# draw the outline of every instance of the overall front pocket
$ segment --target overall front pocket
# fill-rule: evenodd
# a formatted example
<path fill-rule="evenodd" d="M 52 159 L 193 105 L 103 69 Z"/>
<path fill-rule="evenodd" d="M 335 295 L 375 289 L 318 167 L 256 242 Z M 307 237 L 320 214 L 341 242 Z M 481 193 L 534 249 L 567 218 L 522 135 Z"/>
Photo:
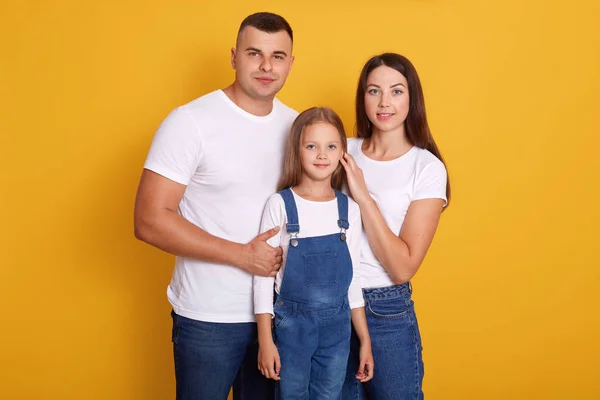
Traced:
<path fill-rule="evenodd" d="M 305 273 L 305 281 L 307 286 L 316 287 L 328 287 L 337 284 L 338 278 L 338 269 L 337 252 L 327 252 L 325 253 L 303 254 Z"/>

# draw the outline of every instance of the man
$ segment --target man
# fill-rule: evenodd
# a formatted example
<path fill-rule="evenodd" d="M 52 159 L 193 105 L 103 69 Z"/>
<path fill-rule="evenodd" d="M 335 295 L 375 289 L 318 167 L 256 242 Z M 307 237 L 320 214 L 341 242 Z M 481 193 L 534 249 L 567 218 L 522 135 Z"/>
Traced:
<path fill-rule="evenodd" d="M 269 13 L 257 13 L 247 17 L 240 26 L 235 49 L 231 49 L 231 61 L 236 80 L 227 88 L 210 93 L 172 111 L 156 132 L 139 185 L 135 208 L 135 235 L 139 239 L 177 256 L 172 279 L 167 292 L 173 308 L 173 338 L 177 399 L 225 400 L 232 385 L 235 399 L 268 399 L 272 397 L 272 387 L 257 369 L 257 334 L 252 298 L 252 275 L 274 276 L 282 261 L 281 248 L 274 249 L 265 241 L 277 233 L 278 228 L 257 236 L 262 211 L 268 197 L 274 192 L 281 171 L 285 138 L 297 113 L 277 100 L 275 96 L 283 86 L 293 64 L 292 48 L 293 34 L 289 24 L 280 16 Z"/>

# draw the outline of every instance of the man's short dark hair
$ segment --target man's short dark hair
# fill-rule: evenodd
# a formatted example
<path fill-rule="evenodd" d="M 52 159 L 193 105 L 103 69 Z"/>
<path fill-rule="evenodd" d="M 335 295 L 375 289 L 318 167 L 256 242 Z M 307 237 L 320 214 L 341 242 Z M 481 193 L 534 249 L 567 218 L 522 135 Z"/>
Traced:
<path fill-rule="evenodd" d="M 238 31 L 238 36 L 245 27 L 250 26 L 267 33 L 275 33 L 281 31 L 286 31 L 293 42 L 293 32 L 288 22 L 282 17 L 276 14 L 265 12 L 258 12 L 247 17 L 243 20 Z"/>

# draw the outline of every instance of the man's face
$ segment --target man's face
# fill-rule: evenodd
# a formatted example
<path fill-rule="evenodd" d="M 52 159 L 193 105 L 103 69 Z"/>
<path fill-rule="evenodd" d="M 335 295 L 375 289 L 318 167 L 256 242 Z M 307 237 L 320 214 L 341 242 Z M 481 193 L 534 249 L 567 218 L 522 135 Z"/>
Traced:
<path fill-rule="evenodd" d="M 262 100 L 272 99 L 282 88 L 291 69 L 294 58 L 291 54 L 292 50 L 292 41 L 287 32 L 283 30 L 275 33 L 266 33 L 248 25 L 239 34 L 236 49 L 232 49 L 232 66 L 236 71 L 236 80 L 247 95 L 253 99 Z"/>

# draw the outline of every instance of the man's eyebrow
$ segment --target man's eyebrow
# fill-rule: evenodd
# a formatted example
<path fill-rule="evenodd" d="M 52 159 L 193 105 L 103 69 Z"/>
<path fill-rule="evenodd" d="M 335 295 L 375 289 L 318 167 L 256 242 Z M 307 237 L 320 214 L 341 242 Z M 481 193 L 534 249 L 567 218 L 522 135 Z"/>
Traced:
<path fill-rule="evenodd" d="M 245 49 L 246 52 L 251 51 L 263 54 L 263 51 L 257 48 L 253 47 L 249 47 Z M 278 55 L 283 55 L 287 57 L 287 53 L 285 51 L 281 50 L 277 50 L 272 53 Z"/>

